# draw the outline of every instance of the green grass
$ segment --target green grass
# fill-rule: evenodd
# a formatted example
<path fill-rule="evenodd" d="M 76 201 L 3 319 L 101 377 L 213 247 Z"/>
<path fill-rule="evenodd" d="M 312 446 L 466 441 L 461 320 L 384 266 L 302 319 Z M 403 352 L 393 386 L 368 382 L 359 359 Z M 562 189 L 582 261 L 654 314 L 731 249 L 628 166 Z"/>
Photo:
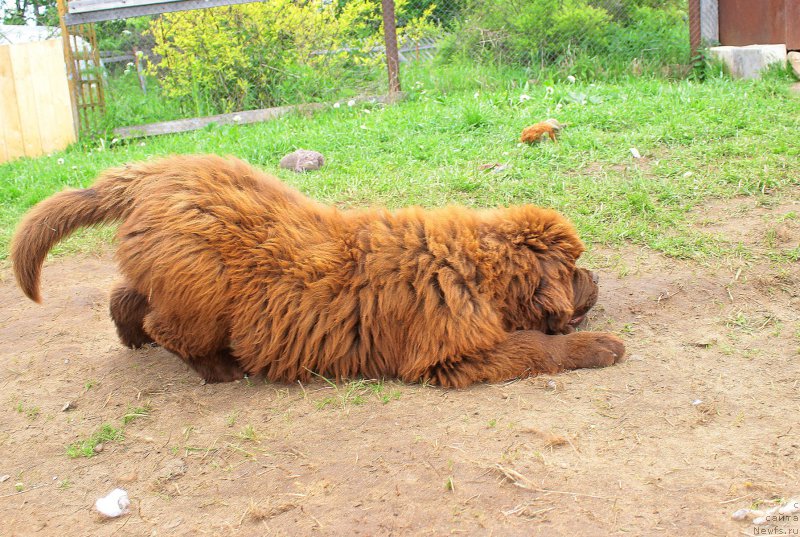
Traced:
<path fill-rule="evenodd" d="M 327 378 L 319 377 L 333 389 L 334 394 L 323 398 L 315 403 L 319 411 L 328 407 L 337 407 L 345 409 L 351 406 L 361 406 L 371 400 L 376 399 L 385 405 L 392 401 L 399 400 L 402 394 L 398 389 L 391 389 L 381 380 L 369 380 L 361 379 L 337 384 Z"/>
<path fill-rule="evenodd" d="M 149 417 L 151 412 L 151 408 L 149 404 L 145 404 L 147 405 L 136 407 L 129 407 L 126 413 L 122 418 L 122 422 L 123 426 L 127 425 L 132 422 L 138 419 L 143 418 Z"/>
<path fill-rule="evenodd" d="M 75 441 L 67 446 L 66 451 L 68 457 L 73 458 L 83 457 L 90 458 L 97 454 L 95 448 L 100 444 L 120 441 L 124 439 L 124 429 L 131 423 L 139 419 L 149 417 L 152 411 L 151 404 L 147 403 L 142 406 L 129 406 L 120 420 L 120 426 L 116 427 L 108 423 L 103 424 L 86 439 Z"/>
<path fill-rule="evenodd" d="M 454 203 L 477 207 L 530 203 L 556 208 L 572 219 L 587 243 L 637 243 L 676 257 L 699 257 L 717 254 L 727 246 L 689 226 L 686 214 L 710 198 L 750 195 L 763 199 L 781 194 L 787 186 L 800 184 L 799 165 L 800 97 L 789 94 L 789 77 L 779 70 L 758 81 L 738 81 L 712 76 L 701 83 L 643 78 L 596 84 L 579 79 L 573 84 L 561 79 L 530 81 L 526 70 L 476 68 L 456 64 L 448 67 L 416 66 L 403 71 L 406 100 L 392 106 L 372 104 L 327 109 L 310 117 L 295 115 L 256 125 L 209 127 L 196 132 L 125 142 L 96 140 L 75 145 L 55 155 L 0 164 L 0 259 L 5 258 L 13 227 L 27 208 L 65 186 L 84 187 L 109 166 L 176 153 L 213 153 L 238 156 L 280 177 L 318 200 L 352 207 L 379 204 L 396 207 L 412 204 L 435 206 Z M 517 142 L 522 127 L 553 116 L 568 124 L 558 144 L 518 147 Z M 300 175 L 276 168 L 280 157 L 298 147 L 318 150 L 326 156 L 327 166 L 317 172 Z M 106 227 L 63 243 L 56 252 L 91 251 L 113 235 Z M 508 165 L 502 172 L 480 171 L 479 165 L 496 162 Z M 629 150 L 636 147 L 644 159 L 633 159 Z"/>
<path fill-rule="evenodd" d="M 109 424 L 103 424 L 101 427 L 86 439 L 74 442 L 67 447 L 67 455 L 71 458 L 85 457 L 88 458 L 92 457 L 96 454 L 95 449 L 98 444 L 121 440 L 124 436 L 122 428 L 116 428 Z"/>
<path fill-rule="evenodd" d="M 241 439 L 253 442 L 256 442 L 258 439 L 258 435 L 255 430 L 253 426 L 248 424 L 239 432 L 237 436 Z"/>

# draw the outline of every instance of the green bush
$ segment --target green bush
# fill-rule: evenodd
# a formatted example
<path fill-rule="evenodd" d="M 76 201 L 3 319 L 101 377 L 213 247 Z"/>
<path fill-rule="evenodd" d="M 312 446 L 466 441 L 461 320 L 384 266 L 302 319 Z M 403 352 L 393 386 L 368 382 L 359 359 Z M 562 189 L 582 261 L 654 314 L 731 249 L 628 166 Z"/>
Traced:
<path fill-rule="evenodd" d="M 163 79 L 163 94 L 178 101 L 199 115 L 343 97 L 340 88 L 350 88 L 350 92 L 370 90 L 385 82 L 382 55 L 377 53 L 383 43 L 382 21 L 379 3 L 369 0 L 352 0 L 336 3 L 317 1 L 267 0 L 263 2 L 164 15 L 151 23 L 150 31 L 155 41 L 154 51 L 162 60 L 148 70 Z M 431 22 L 431 13 L 435 7 L 432 3 L 415 17 L 407 17 L 404 26 L 398 30 L 398 40 L 408 36 L 418 38 L 436 32 L 436 26 Z M 397 1 L 398 12 L 404 12 L 410 1 Z"/>
<path fill-rule="evenodd" d="M 689 61 L 688 25 L 684 0 L 472 0 L 466 9 L 466 17 L 454 32 L 444 40 L 440 49 L 441 58 L 448 62 L 458 55 L 474 60 L 523 66 L 532 69 L 561 69 L 575 75 L 600 76 L 629 72 L 633 63 L 637 69 Z"/>
<path fill-rule="evenodd" d="M 625 58 L 638 58 L 642 60 L 654 60 L 664 63 L 672 63 L 687 62 L 689 54 L 689 37 L 685 11 L 676 7 L 653 8 L 648 6 L 638 6 L 631 10 L 627 24 L 614 24 L 610 33 L 608 51 L 613 56 Z"/>

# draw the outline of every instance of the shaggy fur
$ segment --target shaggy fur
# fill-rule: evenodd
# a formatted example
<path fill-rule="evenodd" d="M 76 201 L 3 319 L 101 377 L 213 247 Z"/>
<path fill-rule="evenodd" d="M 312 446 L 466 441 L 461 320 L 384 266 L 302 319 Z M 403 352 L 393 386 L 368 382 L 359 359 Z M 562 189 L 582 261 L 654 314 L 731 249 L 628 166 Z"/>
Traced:
<path fill-rule="evenodd" d="M 531 206 L 476 211 L 462 208 L 343 211 L 320 204 L 241 161 L 213 156 L 180 156 L 106 171 L 90 189 L 63 191 L 40 203 L 23 219 L 10 248 L 17 281 L 27 296 L 38 302 L 41 265 L 51 247 L 79 227 L 120 220 L 116 257 L 124 279 L 111 294 L 111 313 L 123 343 L 134 348 L 154 341 L 179 356 L 209 382 L 226 381 L 261 373 L 274 382 L 308 381 L 313 372 L 328 378 L 395 377 L 409 382 L 426 381 L 447 387 L 463 387 L 478 381 L 500 381 L 532 374 L 611 365 L 624 357 L 623 342 L 610 334 L 575 332 L 573 328 L 598 298 L 594 275 L 574 265 L 584 248 L 572 226 L 556 212 Z"/>

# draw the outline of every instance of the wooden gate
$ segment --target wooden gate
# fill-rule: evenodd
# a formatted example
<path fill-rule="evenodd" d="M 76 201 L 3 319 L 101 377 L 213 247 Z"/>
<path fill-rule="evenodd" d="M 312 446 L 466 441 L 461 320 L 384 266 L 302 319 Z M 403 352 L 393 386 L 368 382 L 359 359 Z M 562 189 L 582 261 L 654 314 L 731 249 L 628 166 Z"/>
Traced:
<path fill-rule="evenodd" d="M 63 43 L 63 47 L 70 84 L 70 93 L 75 110 L 76 119 L 81 133 L 88 134 L 96 133 L 100 130 L 102 117 L 105 111 L 105 98 L 103 72 L 99 57 L 94 24 L 81 24 L 73 26 L 67 26 L 65 19 L 67 12 L 67 0 L 57 0 Z"/>
<path fill-rule="evenodd" d="M 718 0 L 719 24 L 719 40 L 722 45 L 740 46 L 754 44 L 786 44 L 787 50 L 800 50 L 800 0 Z"/>

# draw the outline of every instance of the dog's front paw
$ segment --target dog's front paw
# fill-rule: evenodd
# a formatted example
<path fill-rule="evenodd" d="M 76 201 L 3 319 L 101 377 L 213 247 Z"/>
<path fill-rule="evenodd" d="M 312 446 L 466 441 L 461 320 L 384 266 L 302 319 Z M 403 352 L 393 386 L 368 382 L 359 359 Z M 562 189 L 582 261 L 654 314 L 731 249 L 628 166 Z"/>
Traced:
<path fill-rule="evenodd" d="M 565 357 L 571 368 L 589 368 L 606 367 L 625 360 L 625 346 L 621 339 L 611 334 L 591 332 L 577 332 L 565 336 Z"/>
<path fill-rule="evenodd" d="M 201 360 L 192 360 L 189 363 L 203 379 L 207 383 L 216 383 L 229 382 L 242 379 L 246 374 L 234 357 L 226 351 L 212 357 L 207 357 Z"/>

